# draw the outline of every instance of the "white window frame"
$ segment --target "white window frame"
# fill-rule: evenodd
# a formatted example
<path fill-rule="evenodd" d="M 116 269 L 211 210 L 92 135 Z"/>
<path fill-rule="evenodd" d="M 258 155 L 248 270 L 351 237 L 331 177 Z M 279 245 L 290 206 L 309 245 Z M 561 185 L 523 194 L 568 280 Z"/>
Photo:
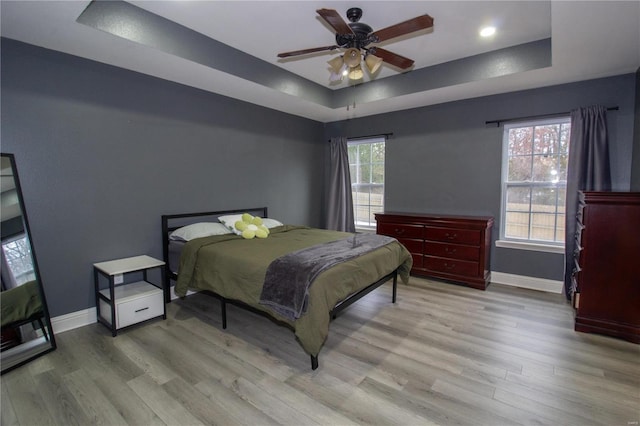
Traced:
<path fill-rule="evenodd" d="M 503 142 L 501 186 L 501 208 L 500 237 L 496 242 L 496 246 L 500 247 L 557 253 L 564 253 L 564 238 L 562 242 L 556 241 L 547 241 L 528 238 L 527 239 L 510 237 L 506 237 L 506 207 L 507 187 L 512 186 L 535 187 L 537 186 L 548 187 L 551 182 L 534 182 L 530 181 L 522 182 L 507 182 L 509 161 L 508 144 L 508 138 L 509 130 L 514 128 L 542 126 L 552 124 L 571 123 L 570 116 L 560 116 L 554 118 L 516 122 L 505 124 L 503 132 Z M 564 188 L 566 197 L 566 180 L 553 183 L 556 188 Z M 528 213 L 531 214 L 531 208 Z M 560 205 L 559 201 L 556 206 Z"/>
<path fill-rule="evenodd" d="M 370 185 L 382 188 L 382 205 L 374 210 L 372 208 L 371 199 L 369 199 L 369 204 L 357 204 L 355 198 L 353 201 L 354 217 L 356 229 L 361 230 L 369 231 L 377 229 L 375 219 L 372 219 L 366 223 L 362 221 L 358 222 L 357 210 L 360 205 L 360 207 L 369 205 L 369 211 L 368 217 L 373 218 L 373 213 L 381 212 L 384 211 L 384 183 L 372 183 L 370 175 L 367 183 L 358 182 L 357 177 L 354 182 L 354 176 L 351 176 L 352 194 L 354 191 L 354 185 Z M 386 167 L 384 163 L 386 163 L 386 136 L 376 136 L 373 137 L 348 139 L 347 143 L 349 147 L 357 145 L 362 145 L 379 143 L 383 143 L 385 147 L 385 157 L 383 165 L 383 173 L 386 175 Z M 372 165 L 375 163 L 371 162 L 367 163 Z M 351 157 L 349 160 L 351 166 Z M 386 180 L 386 176 L 383 178 Z"/>
<path fill-rule="evenodd" d="M 18 286 L 27 282 L 35 279 L 35 272 L 31 250 L 26 233 L 21 233 L 5 240 L 2 243 L 3 256 L 10 273 Z"/>

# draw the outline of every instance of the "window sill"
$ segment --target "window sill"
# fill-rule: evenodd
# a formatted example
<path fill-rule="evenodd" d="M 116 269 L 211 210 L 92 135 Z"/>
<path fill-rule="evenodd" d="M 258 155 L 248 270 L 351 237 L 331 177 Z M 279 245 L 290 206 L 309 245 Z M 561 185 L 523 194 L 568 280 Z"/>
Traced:
<path fill-rule="evenodd" d="M 375 234 L 376 232 L 376 228 L 370 228 L 356 227 L 356 232 L 359 233 L 371 233 Z"/>
<path fill-rule="evenodd" d="M 565 249 L 564 245 L 562 246 L 546 244 L 526 242 L 513 241 L 509 240 L 496 240 L 495 245 L 496 247 L 516 249 L 525 250 L 545 252 L 552 253 L 565 254 Z"/>

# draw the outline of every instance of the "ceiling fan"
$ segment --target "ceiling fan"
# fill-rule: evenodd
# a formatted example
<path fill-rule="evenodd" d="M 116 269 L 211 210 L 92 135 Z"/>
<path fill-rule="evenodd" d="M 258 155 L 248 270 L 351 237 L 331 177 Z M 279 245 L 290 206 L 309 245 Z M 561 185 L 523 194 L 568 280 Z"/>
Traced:
<path fill-rule="evenodd" d="M 336 10 L 330 9 L 320 9 L 316 11 L 335 31 L 336 44 L 332 45 L 281 53 L 276 56 L 283 58 L 336 49 L 346 49 L 342 56 L 334 58 L 328 62 L 332 70 L 330 81 L 336 81 L 348 75 L 350 80 L 360 80 L 363 76 L 361 60 L 364 54 L 365 64 L 372 75 L 379 69 L 383 61 L 404 70 L 409 68 L 414 64 L 413 60 L 379 47 L 369 45 L 433 27 L 433 18 L 427 14 L 402 22 L 374 32 L 370 26 L 359 21 L 362 16 L 362 8 L 350 8 L 347 12 L 348 24 L 342 19 Z"/>

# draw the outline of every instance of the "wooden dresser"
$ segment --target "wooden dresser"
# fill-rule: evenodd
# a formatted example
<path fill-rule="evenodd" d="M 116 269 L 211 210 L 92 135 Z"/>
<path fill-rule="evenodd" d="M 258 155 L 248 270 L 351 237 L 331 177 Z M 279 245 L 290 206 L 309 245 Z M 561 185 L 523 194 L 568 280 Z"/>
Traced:
<path fill-rule="evenodd" d="M 492 217 L 455 216 L 386 212 L 375 214 L 377 222 L 377 233 L 397 238 L 409 251 L 413 258 L 412 274 L 448 280 L 483 290 L 490 284 L 490 254 L 491 232 L 493 221 Z"/>
<path fill-rule="evenodd" d="M 640 344 L 640 193 L 620 192 L 581 192 L 580 197 L 575 255 L 576 271 L 573 277 L 579 294 L 576 301 L 577 312 L 575 320 L 575 330 L 610 335 Z"/>

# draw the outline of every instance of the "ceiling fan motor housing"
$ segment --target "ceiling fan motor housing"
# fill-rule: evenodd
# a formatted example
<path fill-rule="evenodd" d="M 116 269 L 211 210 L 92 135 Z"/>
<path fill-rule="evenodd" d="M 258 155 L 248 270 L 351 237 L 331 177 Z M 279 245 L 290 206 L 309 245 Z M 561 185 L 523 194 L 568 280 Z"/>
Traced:
<path fill-rule="evenodd" d="M 364 23 L 358 22 L 362 15 L 362 9 L 358 8 L 349 8 L 346 14 L 347 17 L 350 22 L 348 24 L 354 34 L 336 34 L 336 42 L 338 46 L 343 47 L 362 49 L 371 43 L 377 41 L 375 36 L 369 36 L 374 31 L 370 26 Z"/>
<path fill-rule="evenodd" d="M 370 26 L 364 23 L 356 22 L 352 22 L 348 24 L 351 28 L 354 34 L 336 34 L 336 42 L 339 47 L 348 47 L 363 48 L 373 42 L 376 42 L 375 37 L 369 35 L 374 31 Z"/>

